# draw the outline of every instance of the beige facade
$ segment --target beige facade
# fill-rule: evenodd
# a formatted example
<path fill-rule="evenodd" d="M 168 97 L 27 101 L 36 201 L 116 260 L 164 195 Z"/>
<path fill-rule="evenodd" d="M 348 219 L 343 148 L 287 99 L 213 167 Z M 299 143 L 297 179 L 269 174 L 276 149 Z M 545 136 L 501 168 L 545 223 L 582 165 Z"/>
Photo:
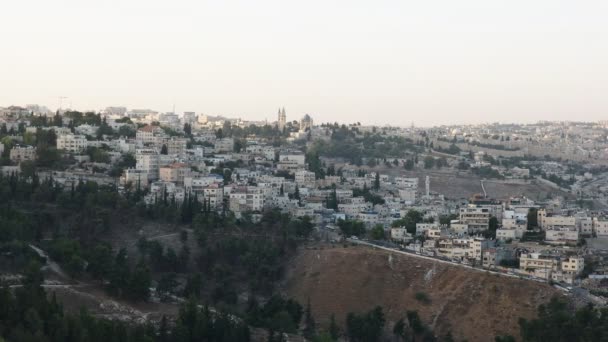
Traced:
<path fill-rule="evenodd" d="M 521 255 L 519 261 L 520 261 L 519 266 L 520 269 L 532 271 L 537 269 L 552 270 L 558 270 L 559 265 L 559 261 L 555 257 L 542 255 L 538 253 L 530 253 Z"/>
<path fill-rule="evenodd" d="M 181 163 L 175 163 L 173 164 L 164 166 L 159 168 L 159 176 L 160 180 L 167 182 L 172 182 L 178 184 L 184 184 L 184 177 L 190 177 L 191 173 L 191 169 L 188 165 Z"/>
<path fill-rule="evenodd" d="M 10 151 L 9 157 L 11 161 L 19 163 L 23 161 L 32 161 L 36 159 L 36 149 L 32 146 L 14 146 Z"/>
<path fill-rule="evenodd" d="M 491 215 L 489 208 L 483 208 L 471 205 L 460 209 L 460 213 L 459 222 L 468 225 L 469 233 L 472 233 L 481 231 L 488 230 L 489 226 L 489 222 Z"/>
<path fill-rule="evenodd" d="M 315 184 L 316 177 L 314 172 L 304 170 L 300 170 L 300 171 L 295 172 L 295 181 L 298 186 L 313 187 Z"/>
<path fill-rule="evenodd" d="M 79 153 L 83 151 L 87 148 L 88 141 L 84 135 L 63 134 L 58 136 L 56 141 L 57 149 L 66 151 L 74 153 Z"/>

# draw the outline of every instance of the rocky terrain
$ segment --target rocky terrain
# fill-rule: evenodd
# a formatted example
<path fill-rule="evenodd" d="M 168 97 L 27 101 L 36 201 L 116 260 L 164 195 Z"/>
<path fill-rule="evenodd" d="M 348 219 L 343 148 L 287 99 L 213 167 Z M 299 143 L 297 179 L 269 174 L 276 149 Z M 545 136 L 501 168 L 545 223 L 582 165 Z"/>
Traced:
<path fill-rule="evenodd" d="M 345 247 L 339 245 L 302 249 L 294 260 L 284 284 L 284 292 L 305 304 L 309 298 L 314 315 L 322 326 L 328 324 L 331 314 L 335 315 L 338 323 L 343 325 L 347 312 L 364 312 L 378 305 L 382 306 L 387 316 L 387 329 L 391 329 L 395 321 L 404 316 L 407 310 L 417 310 L 426 324 L 439 336 L 451 331 L 455 338 L 471 341 L 494 341 L 494 336 L 507 334 L 519 336 L 518 318 L 534 318 L 538 306 L 553 297 L 563 295 L 548 285 L 529 281 L 507 278 L 399 254 L 353 246 Z M 428 301 L 420 300 L 421 293 L 428 297 Z"/>

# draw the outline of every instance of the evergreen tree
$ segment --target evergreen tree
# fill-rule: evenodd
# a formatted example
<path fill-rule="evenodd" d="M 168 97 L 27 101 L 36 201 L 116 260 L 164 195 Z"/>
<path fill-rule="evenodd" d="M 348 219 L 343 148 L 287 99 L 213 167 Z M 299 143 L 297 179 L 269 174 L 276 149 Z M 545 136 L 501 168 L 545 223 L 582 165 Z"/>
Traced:
<path fill-rule="evenodd" d="M 316 330 L 316 326 L 314 318 L 312 314 L 311 309 L 310 299 L 309 297 L 307 304 L 307 306 L 305 310 L 305 314 L 304 323 L 305 325 L 303 333 L 306 338 L 311 339 L 314 335 Z"/>
<path fill-rule="evenodd" d="M 340 330 L 336 322 L 334 313 L 330 317 L 329 333 L 331 337 L 334 341 L 337 341 L 340 335 Z"/>
<path fill-rule="evenodd" d="M 379 190 L 380 188 L 380 177 L 378 172 L 376 172 L 374 183 L 374 188 L 375 190 Z"/>

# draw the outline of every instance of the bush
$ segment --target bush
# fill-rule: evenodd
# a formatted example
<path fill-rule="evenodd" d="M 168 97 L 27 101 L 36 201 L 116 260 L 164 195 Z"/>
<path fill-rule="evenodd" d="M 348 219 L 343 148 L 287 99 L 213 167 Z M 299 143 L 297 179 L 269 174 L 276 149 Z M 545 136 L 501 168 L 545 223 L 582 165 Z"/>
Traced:
<path fill-rule="evenodd" d="M 427 293 L 423 292 L 417 292 L 415 295 L 415 299 L 422 303 L 426 304 L 430 304 L 431 300 Z"/>

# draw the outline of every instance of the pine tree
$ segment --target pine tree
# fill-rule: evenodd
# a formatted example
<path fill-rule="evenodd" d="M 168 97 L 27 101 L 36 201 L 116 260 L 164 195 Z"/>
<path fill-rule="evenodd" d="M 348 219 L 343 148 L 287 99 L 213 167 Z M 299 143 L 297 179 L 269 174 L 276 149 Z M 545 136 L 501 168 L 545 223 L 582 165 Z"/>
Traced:
<path fill-rule="evenodd" d="M 307 306 L 305 312 L 305 319 L 304 336 L 309 339 L 313 337 L 315 333 L 316 327 L 315 321 L 311 311 L 310 297 L 307 303 Z"/>
<path fill-rule="evenodd" d="M 340 331 L 335 319 L 335 315 L 333 313 L 330 318 L 329 333 L 332 339 L 337 341 L 340 335 Z"/>

